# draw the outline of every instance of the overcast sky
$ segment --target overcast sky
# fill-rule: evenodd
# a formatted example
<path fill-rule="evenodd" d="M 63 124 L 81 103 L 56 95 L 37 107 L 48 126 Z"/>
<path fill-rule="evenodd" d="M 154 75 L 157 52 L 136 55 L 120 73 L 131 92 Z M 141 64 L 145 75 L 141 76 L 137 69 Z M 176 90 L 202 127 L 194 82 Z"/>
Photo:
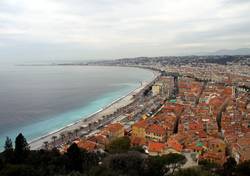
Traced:
<path fill-rule="evenodd" d="M 0 61 L 59 60 L 102 59 L 144 56 L 181 55 L 224 49 L 233 49 L 250 47 L 250 0 L 0 0 Z"/>

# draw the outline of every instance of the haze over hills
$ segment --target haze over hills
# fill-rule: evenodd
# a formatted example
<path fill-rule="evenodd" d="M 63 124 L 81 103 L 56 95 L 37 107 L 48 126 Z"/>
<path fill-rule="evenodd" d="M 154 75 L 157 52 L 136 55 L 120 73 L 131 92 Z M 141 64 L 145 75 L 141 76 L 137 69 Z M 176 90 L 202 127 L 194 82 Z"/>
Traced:
<path fill-rule="evenodd" d="M 199 55 L 250 55 L 250 48 L 238 48 L 240 49 L 229 50 L 231 49 L 226 49 L 218 50 L 214 52 L 203 52 L 196 54 Z"/>

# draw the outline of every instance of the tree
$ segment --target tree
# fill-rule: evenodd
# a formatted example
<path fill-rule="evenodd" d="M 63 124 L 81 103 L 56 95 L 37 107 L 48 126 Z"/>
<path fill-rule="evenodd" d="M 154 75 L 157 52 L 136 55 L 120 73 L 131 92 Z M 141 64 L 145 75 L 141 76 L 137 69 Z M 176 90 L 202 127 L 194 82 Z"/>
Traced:
<path fill-rule="evenodd" d="M 67 156 L 68 160 L 67 165 L 68 170 L 73 171 L 82 171 L 82 163 L 81 152 L 77 145 L 78 144 L 73 143 L 68 149 L 67 152 Z"/>
<path fill-rule="evenodd" d="M 15 150 L 14 150 L 16 162 L 19 162 L 17 163 L 24 161 L 26 158 L 29 152 L 29 146 L 26 140 L 22 134 L 21 132 L 16 138 L 15 143 Z"/>
<path fill-rule="evenodd" d="M 221 166 L 218 164 L 214 162 L 209 160 L 203 159 L 204 160 L 199 160 L 198 164 L 200 165 L 203 170 L 212 171 L 212 172 L 216 172 L 221 169 Z"/>
<path fill-rule="evenodd" d="M 56 143 L 57 136 L 52 136 L 51 138 L 53 141 L 53 145 L 55 149 Z"/>
<path fill-rule="evenodd" d="M 234 158 L 230 157 L 229 157 L 225 163 L 223 164 L 224 174 L 227 176 L 232 176 L 234 171 L 235 171 L 236 166 L 237 164 Z"/>
<path fill-rule="evenodd" d="M 237 165 L 236 170 L 236 175 L 239 176 L 249 176 L 250 174 L 250 160 L 246 161 L 245 161 Z"/>
<path fill-rule="evenodd" d="M 45 150 L 48 150 L 48 143 L 49 145 L 48 141 L 44 141 L 43 144 L 44 142 L 44 146 Z"/>
<path fill-rule="evenodd" d="M 183 165 L 185 164 L 186 160 L 185 156 L 181 155 L 182 154 L 171 153 L 170 154 L 161 156 L 157 156 L 149 157 L 147 169 L 149 169 L 146 171 L 147 175 L 152 176 L 150 175 L 158 176 L 169 175 L 173 175 L 177 169 L 178 169 Z"/>
<path fill-rule="evenodd" d="M 64 133 L 61 133 L 60 136 L 62 140 L 63 143 L 65 138 L 66 137 Z"/>
<path fill-rule="evenodd" d="M 131 147 L 130 150 L 131 151 L 137 151 L 141 153 L 145 153 L 145 149 L 144 151 L 143 147 L 139 146 L 133 146 L 135 147 Z"/>
<path fill-rule="evenodd" d="M 160 156 L 150 156 L 147 161 L 146 163 L 147 163 L 145 167 L 145 175 L 150 176 L 163 176 L 165 172 L 164 167 L 167 162 L 166 159 Z"/>
<path fill-rule="evenodd" d="M 203 170 L 199 167 L 193 167 L 195 168 L 190 168 L 182 169 L 178 170 L 174 175 L 175 176 L 213 176 L 213 174 L 212 174 L 207 171 Z"/>
<path fill-rule="evenodd" d="M 187 161 L 185 156 L 180 154 L 175 153 L 171 153 L 162 157 L 165 157 L 167 162 L 166 163 L 166 169 L 167 167 L 166 171 L 167 169 L 170 173 L 170 175 L 174 175 L 175 171 L 180 168 L 180 167 L 186 163 L 186 161 Z"/>
<path fill-rule="evenodd" d="M 75 133 L 75 137 L 79 136 L 78 135 L 79 129 L 76 128 L 74 131 Z"/>
<path fill-rule="evenodd" d="M 127 152 L 129 150 L 130 146 L 130 139 L 127 137 L 120 137 L 122 138 L 118 138 L 114 140 L 109 144 L 107 148 L 110 153 L 120 153 Z"/>
<path fill-rule="evenodd" d="M 38 175 L 34 168 L 32 166 L 24 165 L 8 165 L 5 169 L 0 172 L 0 175 L 3 176 L 36 176 Z"/>
<path fill-rule="evenodd" d="M 72 132 L 70 131 L 67 132 L 68 138 L 68 140 L 71 140 L 72 134 Z"/>
<path fill-rule="evenodd" d="M 1 172 L 1 171 L 4 167 L 4 160 L 3 162 L 2 158 L 0 158 L 0 174 Z"/>
<path fill-rule="evenodd" d="M 4 158 L 5 162 L 12 162 L 13 160 L 14 153 L 13 152 L 13 147 L 11 139 L 8 137 L 6 137 L 6 139 L 4 149 L 5 149 L 4 152 Z"/>
<path fill-rule="evenodd" d="M 6 137 L 5 146 L 4 145 L 5 151 L 9 150 L 13 150 L 12 140 L 8 137 Z"/>
<path fill-rule="evenodd" d="M 138 152 L 132 151 L 134 152 L 122 153 L 116 154 L 112 154 L 107 157 L 103 160 L 103 165 L 102 165 L 105 169 L 112 170 L 112 171 L 120 173 L 116 175 L 134 175 L 132 176 L 142 175 L 145 155 L 142 154 Z"/>

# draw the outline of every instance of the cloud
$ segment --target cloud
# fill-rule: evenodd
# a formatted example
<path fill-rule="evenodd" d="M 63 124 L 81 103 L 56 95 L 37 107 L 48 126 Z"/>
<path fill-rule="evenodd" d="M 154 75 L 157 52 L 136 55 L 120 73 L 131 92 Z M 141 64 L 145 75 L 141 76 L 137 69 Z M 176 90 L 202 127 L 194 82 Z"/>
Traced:
<path fill-rule="evenodd" d="M 197 52 L 222 49 L 227 47 L 234 48 L 247 47 L 249 44 L 246 39 L 250 39 L 250 18 L 250 1 L 244 0 L 210 0 L 205 2 L 200 0 L 125 0 L 38 0 L 34 1 L 30 0 L 0 0 L 0 54 L 5 49 L 5 58 L 15 58 L 23 56 L 13 54 L 16 52 L 6 53 L 6 48 L 12 47 L 12 51 L 24 51 L 25 44 L 25 52 L 30 47 L 30 54 L 26 52 L 25 57 L 33 58 L 37 57 L 34 53 L 38 52 L 42 48 L 48 48 L 53 47 L 58 49 L 45 49 L 42 57 L 48 58 L 53 54 L 57 59 L 71 57 L 87 58 L 91 57 L 95 58 L 128 57 L 144 55 L 176 55 L 181 54 L 185 50 L 191 52 Z"/>

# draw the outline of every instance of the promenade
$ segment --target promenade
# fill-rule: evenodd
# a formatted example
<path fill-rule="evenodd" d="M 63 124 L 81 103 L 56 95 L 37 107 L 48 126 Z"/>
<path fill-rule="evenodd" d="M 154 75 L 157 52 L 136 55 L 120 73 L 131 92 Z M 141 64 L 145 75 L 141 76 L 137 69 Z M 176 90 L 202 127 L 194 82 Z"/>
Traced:
<path fill-rule="evenodd" d="M 58 147 L 67 141 L 68 142 L 80 137 L 86 136 L 90 134 L 94 134 L 98 132 L 98 128 L 100 128 L 104 126 L 114 120 L 118 117 L 123 114 L 126 107 L 133 103 L 138 97 L 139 94 L 150 84 L 154 81 L 159 74 L 155 72 L 155 76 L 151 82 L 144 82 L 136 89 L 132 91 L 127 95 L 123 97 L 122 97 L 110 105 L 109 105 L 102 110 L 94 114 L 87 118 L 86 117 L 81 120 L 76 122 L 73 124 L 67 126 L 57 131 L 53 132 L 29 142 L 29 147 L 33 150 L 41 149 L 44 145 L 52 144 L 52 142 L 54 146 Z"/>

